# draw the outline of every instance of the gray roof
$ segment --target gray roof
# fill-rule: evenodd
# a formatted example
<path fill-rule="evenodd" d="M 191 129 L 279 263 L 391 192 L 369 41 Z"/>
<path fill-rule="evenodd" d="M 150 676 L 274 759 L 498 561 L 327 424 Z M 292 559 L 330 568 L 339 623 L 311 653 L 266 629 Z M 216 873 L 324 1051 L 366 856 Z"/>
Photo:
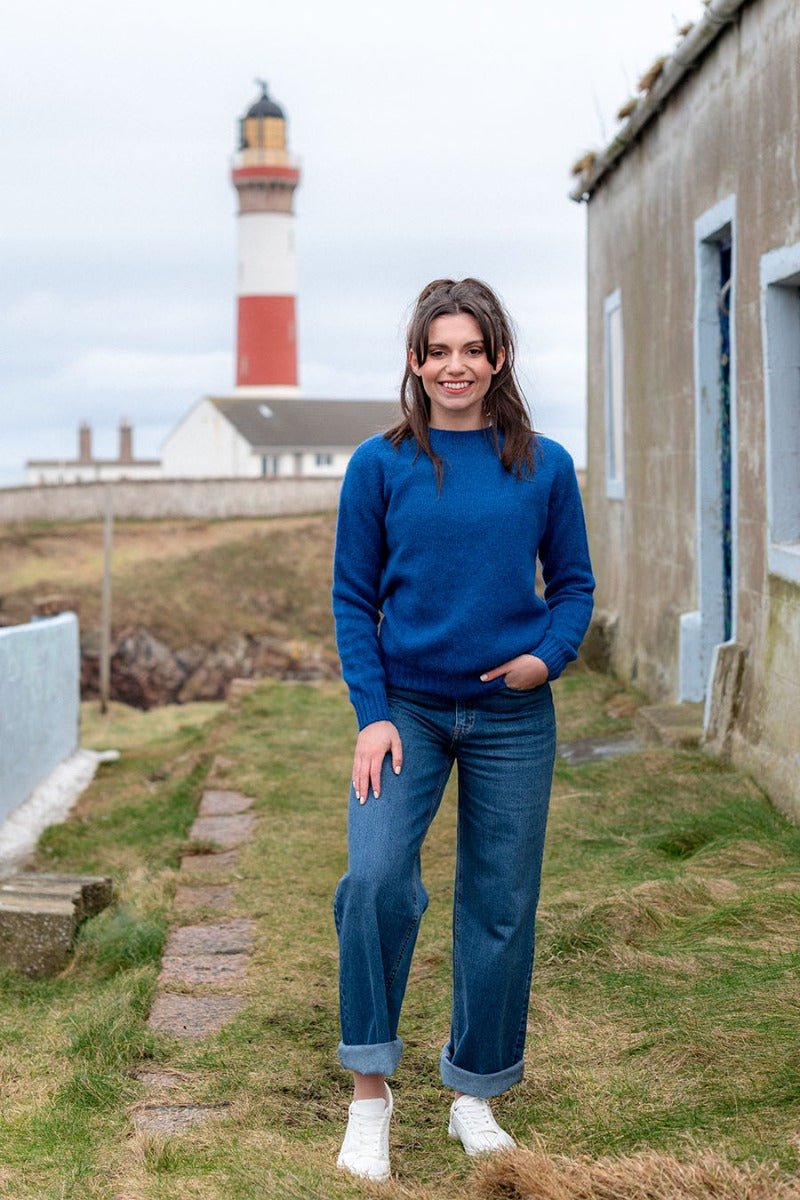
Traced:
<path fill-rule="evenodd" d="M 399 401 L 316 400 L 298 397 L 289 399 L 209 398 L 215 406 L 257 452 L 285 449 L 352 449 L 371 436 L 385 431 L 401 419 Z"/>

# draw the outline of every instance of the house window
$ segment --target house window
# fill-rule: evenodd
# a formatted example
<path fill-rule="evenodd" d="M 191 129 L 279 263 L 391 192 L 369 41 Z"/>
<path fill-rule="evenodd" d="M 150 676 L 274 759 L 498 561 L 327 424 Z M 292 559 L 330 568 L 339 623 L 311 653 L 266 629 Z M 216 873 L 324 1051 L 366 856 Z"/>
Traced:
<path fill-rule="evenodd" d="M 261 472 L 262 476 L 275 476 L 280 474 L 280 455 L 261 455 Z"/>
<path fill-rule="evenodd" d="M 766 468 L 768 537 L 768 565 L 770 572 L 800 584 L 800 242 L 792 246 L 778 248 L 764 255 L 761 260 L 762 329 L 764 350 L 764 376 L 766 411 Z"/>
<path fill-rule="evenodd" d="M 333 453 L 317 453 L 315 457 L 315 464 L 317 468 L 329 467 L 333 465 Z"/>
<path fill-rule="evenodd" d="M 623 344 L 621 294 L 618 289 L 606 298 L 604 305 L 605 407 L 606 455 L 606 494 L 610 499 L 624 499 L 624 452 L 623 361 Z"/>

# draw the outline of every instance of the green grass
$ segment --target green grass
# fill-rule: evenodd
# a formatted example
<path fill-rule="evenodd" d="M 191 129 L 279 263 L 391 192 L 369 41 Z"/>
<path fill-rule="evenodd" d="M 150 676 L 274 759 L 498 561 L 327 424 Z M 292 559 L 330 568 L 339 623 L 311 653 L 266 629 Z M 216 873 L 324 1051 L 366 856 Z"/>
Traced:
<path fill-rule="evenodd" d="M 37 865 L 113 873 L 119 895 L 114 907 L 85 926 L 72 967 L 54 981 L 1 980 L 4 1034 L 0 1048 L 0 1196 L 21 1200 L 54 1196 L 96 1200 L 299 1200 L 377 1195 L 412 1200 L 531 1200 L 535 1197 L 636 1200 L 713 1196 L 729 1200 L 789 1197 L 798 1166 L 800 967 L 798 948 L 800 829 L 785 823 L 748 779 L 699 752 L 651 748 L 604 763 L 557 768 L 547 848 L 525 1080 L 496 1106 L 523 1148 L 508 1163 L 474 1164 L 446 1136 L 447 1097 L 438 1081 L 438 1054 L 447 1035 L 454 798 L 449 792 L 425 849 L 423 868 L 432 902 L 420 935 L 402 1021 L 406 1052 L 394 1082 L 397 1115 L 392 1131 L 394 1182 L 380 1190 L 343 1177 L 333 1167 L 346 1113 L 349 1081 L 336 1064 L 337 986 L 331 895 L 345 864 L 345 807 L 354 724 L 342 687 L 266 684 L 246 696 L 239 712 L 218 711 L 212 722 L 146 713 L 119 763 L 104 766 L 71 820 L 44 836 Z M 254 917 L 258 930 L 242 1015 L 215 1036 L 186 1044 L 150 1032 L 145 1024 L 171 908 L 180 852 L 214 753 L 219 757 L 213 784 L 254 795 L 259 824 L 234 873 L 237 913 Z M 605 678 L 577 670 L 556 685 L 562 736 L 597 735 L 629 728 L 639 698 Z M 166 1140 L 133 1133 L 132 1112 L 145 1096 L 135 1072 L 150 1063 L 176 1071 L 182 1082 L 158 1100 L 230 1105 L 229 1116 Z M 640 1171 L 645 1156 L 651 1176 L 662 1190 L 646 1190 Z M 603 1192 L 598 1181 L 605 1170 L 616 1181 Z M 559 1176 L 546 1193 L 542 1179 Z"/>

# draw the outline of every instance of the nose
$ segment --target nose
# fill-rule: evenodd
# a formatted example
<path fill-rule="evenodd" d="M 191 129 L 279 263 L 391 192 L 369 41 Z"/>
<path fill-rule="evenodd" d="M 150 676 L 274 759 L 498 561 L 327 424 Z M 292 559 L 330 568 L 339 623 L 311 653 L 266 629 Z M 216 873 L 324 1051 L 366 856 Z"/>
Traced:
<path fill-rule="evenodd" d="M 448 362 L 448 373 L 452 375 L 462 375 L 465 369 L 465 366 L 457 351 L 456 353 L 455 351 Z"/>

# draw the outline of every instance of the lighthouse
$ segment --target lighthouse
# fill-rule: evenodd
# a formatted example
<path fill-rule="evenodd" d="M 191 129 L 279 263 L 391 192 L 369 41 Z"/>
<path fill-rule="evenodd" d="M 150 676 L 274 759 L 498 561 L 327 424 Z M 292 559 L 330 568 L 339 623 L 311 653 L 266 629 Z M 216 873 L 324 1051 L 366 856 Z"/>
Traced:
<path fill-rule="evenodd" d="M 301 173 L 288 154 L 285 113 L 269 96 L 266 83 L 259 81 L 263 93 L 240 120 L 240 146 L 233 163 L 232 182 L 238 194 L 238 251 L 236 397 L 288 397 L 299 395 L 296 323 L 296 269 L 293 198 Z"/>

